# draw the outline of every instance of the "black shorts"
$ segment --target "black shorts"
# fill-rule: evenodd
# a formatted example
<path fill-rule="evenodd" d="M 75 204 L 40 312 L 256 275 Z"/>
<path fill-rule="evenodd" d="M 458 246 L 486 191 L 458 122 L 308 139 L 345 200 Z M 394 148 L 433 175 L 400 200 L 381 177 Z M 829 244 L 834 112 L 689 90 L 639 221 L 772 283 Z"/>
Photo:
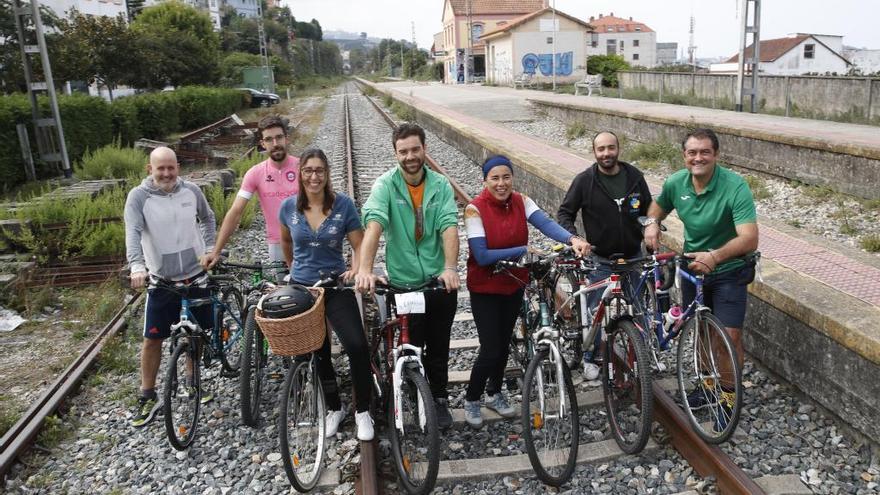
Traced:
<path fill-rule="evenodd" d="M 145 307 L 144 328 L 144 337 L 150 339 L 164 339 L 170 336 L 170 326 L 179 321 L 181 306 L 181 296 L 171 291 L 158 288 L 152 288 L 147 291 Z M 189 308 L 191 313 L 202 328 L 207 331 L 213 328 L 213 304 L 205 304 Z M 208 288 L 190 287 L 186 293 L 188 299 L 207 298 L 212 294 Z"/>
<path fill-rule="evenodd" d="M 747 263 L 745 266 L 718 274 L 711 274 L 704 277 L 703 289 L 704 295 L 704 304 L 710 308 L 715 316 L 723 323 L 725 327 L 742 329 L 745 316 L 748 296 L 747 287 L 754 277 L 755 267 Z M 695 296 L 695 286 L 685 279 L 682 283 L 682 300 L 685 308 L 692 302 Z"/>

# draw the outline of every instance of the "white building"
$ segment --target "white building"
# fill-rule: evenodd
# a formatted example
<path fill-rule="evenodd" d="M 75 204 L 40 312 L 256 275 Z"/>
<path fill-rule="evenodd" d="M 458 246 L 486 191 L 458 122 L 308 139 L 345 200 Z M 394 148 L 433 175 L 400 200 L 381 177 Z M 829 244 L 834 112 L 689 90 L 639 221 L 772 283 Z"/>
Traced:
<path fill-rule="evenodd" d="M 656 32 L 643 23 L 636 21 L 631 17 L 627 19 L 616 17 L 612 13 L 607 16 L 599 14 L 598 18 L 590 16 L 589 24 L 594 27 L 595 32 L 587 49 L 588 56 L 597 55 L 620 55 L 633 66 L 653 67 L 657 65 L 656 59 L 657 53 Z"/>
<path fill-rule="evenodd" d="M 880 74 L 880 50 L 876 49 L 867 49 L 847 48 L 841 53 L 853 64 L 853 68 L 857 74 L 863 75 Z"/>
<path fill-rule="evenodd" d="M 804 34 L 800 33 L 789 37 L 760 41 L 759 58 L 759 73 L 771 75 L 835 74 L 840 75 L 846 75 L 852 64 L 841 55 L 842 43 L 842 36 Z M 723 63 L 710 65 L 710 72 L 719 73 L 735 73 L 738 69 L 738 54 L 731 57 Z M 745 49 L 746 60 L 753 55 L 753 44 Z"/>
<path fill-rule="evenodd" d="M 586 47 L 592 27 L 583 21 L 557 10 L 555 14 L 555 25 L 553 8 L 545 8 L 515 19 L 502 26 L 483 34 L 479 39 L 486 44 L 486 76 L 488 82 L 505 85 L 511 84 L 515 78 L 523 74 L 532 74 L 534 81 L 550 82 L 555 74 L 557 83 L 570 83 L 583 80 L 586 74 Z"/>
<path fill-rule="evenodd" d="M 71 9 L 75 9 L 82 14 L 93 16 L 98 16 L 115 17 L 119 15 L 127 16 L 127 5 L 125 0 L 42 0 L 39 5 L 51 8 L 59 17 L 67 17 Z"/>
<path fill-rule="evenodd" d="M 672 65 L 676 63 L 678 59 L 678 42 L 659 42 L 655 44 L 657 49 L 656 60 L 656 64 L 661 66 L 664 65 Z"/>

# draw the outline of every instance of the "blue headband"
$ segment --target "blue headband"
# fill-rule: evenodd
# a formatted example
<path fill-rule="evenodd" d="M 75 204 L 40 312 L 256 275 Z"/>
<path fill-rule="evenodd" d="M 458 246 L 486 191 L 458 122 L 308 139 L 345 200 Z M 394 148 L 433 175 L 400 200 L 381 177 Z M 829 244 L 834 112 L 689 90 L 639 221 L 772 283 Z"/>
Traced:
<path fill-rule="evenodd" d="M 511 162 L 507 157 L 499 155 L 492 157 L 485 161 L 482 167 L 482 173 L 485 180 L 490 170 L 495 167 L 503 165 L 508 167 L 511 171 L 513 171 Z"/>

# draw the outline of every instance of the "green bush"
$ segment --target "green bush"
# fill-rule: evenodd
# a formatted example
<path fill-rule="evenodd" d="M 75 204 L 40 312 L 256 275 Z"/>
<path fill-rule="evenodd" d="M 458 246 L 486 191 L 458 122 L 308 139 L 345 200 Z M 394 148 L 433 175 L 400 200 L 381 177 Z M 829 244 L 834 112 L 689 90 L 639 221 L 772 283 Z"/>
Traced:
<path fill-rule="evenodd" d="M 869 252 L 880 252 L 880 235 L 874 234 L 869 234 L 861 238 L 859 242 L 862 248 Z"/>
<path fill-rule="evenodd" d="M 178 89 L 171 93 L 176 100 L 180 114 L 179 121 L 180 130 L 192 130 L 210 124 L 226 117 L 243 106 L 244 102 L 244 96 L 243 92 L 233 89 L 215 88 L 192 86 Z"/>
<path fill-rule="evenodd" d="M 129 146 L 142 137 L 138 117 L 138 111 L 134 98 L 118 98 L 110 105 L 112 125 L 112 134 L 114 139 L 118 139 L 121 145 Z"/>
<path fill-rule="evenodd" d="M 629 151 L 625 152 L 626 160 L 643 160 L 650 163 L 655 163 L 664 164 L 675 170 L 683 168 L 683 160 L 680 149 L 676 144 L 665 141 L 657 141 L 655 142 L 638 144 Z"/>
<path fill-rule="evenodd" d="M 587 70 L 589 74 L 603 74 L 603 85 L 610 87 L 618 87 L 617 71 L 630 70 L 630 64 L 620 55 L 594 55 L 587 58 Z"/>
<path fill-rule="evenodd" d="M 87 153 L 80 162 L 76 163 L 75 172 L 77 177 L 81 179 L 96 179 L 125 178 L 133 176 L 143 176 L 144 167 L 148 160 L 145 154 L 140 149 L 121 147 L 118 141 L 117 142 Z"/>
<path fill-rule="evenodd" d="M 254 165 L 262 160 L 262 156 L 256 154 L 251 157 L 246 156 L 228 163 L 226 167 L 233 170 L 236 174 L 236 179 L 238 184 L 243 178 L 245 173 Z"/>
<path fill-rule="evenodd" d="M 87 150 L 93 150 L 110 143 L 113 139 L 113 133 L 110 104 L 102 98 L 78 94 L 66 95 L 58 97 L 59 109 L 69 158 L 72 164 L 83 156 Z M 49 104 L 48 99 L 41 99 L 40 103 L 44 108 L 44 112 L 49 115 Z"/>
<path fill-rule="evenodd" d="M 179 110 L 176 99 L 167 92 L 160 92 L 156 93 L 148 93 L 130 97 L 137 111 L 137 118 L 142 137 L 149 139 L 161 139 L 179 129 Z"/>
<path fill-rule="evenodd" d="M 3 192 L 7 191 L 15 185 L 24 181 L 26 177 L 16 129 L 16 123 L 28 123 L 30 128 L 31 113 L 30 105 L 26 95 L 22 94 L 14 94 L 0 97 L 0 173 Z"/>

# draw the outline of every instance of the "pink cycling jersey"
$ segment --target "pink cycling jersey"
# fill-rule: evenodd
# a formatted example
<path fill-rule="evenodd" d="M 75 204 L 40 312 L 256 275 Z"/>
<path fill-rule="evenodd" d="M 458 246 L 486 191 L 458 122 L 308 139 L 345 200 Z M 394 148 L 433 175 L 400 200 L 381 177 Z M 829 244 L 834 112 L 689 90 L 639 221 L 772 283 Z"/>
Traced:
<path fill-rule="evenodd" d="M 268 159 L 254 166 L 247 171 L 242 182 L 238 195 L 248 200 L 253 196 L 254 192 L 258 192 L 259 201 L 265 220 L 266 225 L 267 243 L 276 244 L 280 242 L 279 213 L 282 201 L 290 196 L 298 193 L 298 171 L 299 161 L 296 157 L 288 155 L 280 169 L 273 165 Z"/>

